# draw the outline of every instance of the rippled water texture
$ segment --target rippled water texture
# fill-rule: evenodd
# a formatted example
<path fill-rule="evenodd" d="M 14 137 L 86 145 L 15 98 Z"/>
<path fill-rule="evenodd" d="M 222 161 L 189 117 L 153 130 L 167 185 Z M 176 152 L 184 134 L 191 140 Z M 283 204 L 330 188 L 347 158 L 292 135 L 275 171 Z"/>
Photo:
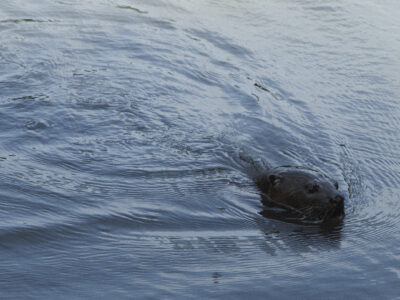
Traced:
<path fill-rule="evenodd" d="M 275 1 L 79 0 L 45 1 L 1 0 L 0 7 L 0 293 L 1 298 L 138 298 L 206 298 L 210 297 L 295 299 L 400 299 L 400 140 L 400 6 L 398 1 L 355 0 L 347 1 Z M 258 172 L 277 165 L 300 165 L 317 169 L 338 180 L 341 190 L 346 196 L 344 221 L 333 226 L 299 225 L 263 217 L 261 199 L 251 177 Z"/>

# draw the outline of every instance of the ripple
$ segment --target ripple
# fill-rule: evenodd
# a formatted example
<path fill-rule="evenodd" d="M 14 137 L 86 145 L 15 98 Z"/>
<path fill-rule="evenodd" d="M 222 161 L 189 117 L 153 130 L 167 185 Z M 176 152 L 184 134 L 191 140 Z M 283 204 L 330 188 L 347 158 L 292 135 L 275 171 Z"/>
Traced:
<path fill-rule="evenodd" d="M 53 22 L 59 22 L 59 20 L 46 20 L 34 19 L 28 18 L 25 18 L 21 19 L 12 19 L 0 20 L 0 23 L 16 23 L 14 24 L 23 23 L 36 23 Z"/>
<path fill-rule="evenodd" d="M 27 122 L 26 123 L 25 125 L 28 130 L 42 130 L 50 127 L 51 125 L 45 120 L 31 120 Z"/>
<path fill-rule="evenodd" d="M 143 14 L 147 14 L 148 12 L 140 10 L 140 9 L 130 6 L 126 5 L 128 6 L 118 5 L 117 8 L 123 9 L 132 10 L 138 13 Z"/>
<path fill-rule="evenodd" d="M 249 56 L 252 54 L 251 51 L 239 45 L 237 45 L 230 41 L 225 38 L 221 37 L 217 32 L 206 31 L 202 31 L 197 29 L 198 30 L 192 30 L 188 31 L 188 33 L 200 39 L 205 40 L 211 44 L 215 47 L 227 52 L 233 55 L 238 56 Z"/>
<path fill-rule="evenodd" d="M 291 298 L 318 299 L 330 294 L 340 298 L 396 298 L 398 275 L 396 268 L 399 221 L 398 102 L 398 47 L 396 5 L 388 2 L 383 5 L 367 1 L 363 4 L 309 1 L 264 3 L 264 7 L 256 0 L 226 3 L 222 1 L 140 1 L 135 4 L 116 1 L 48 1 L 32 4 L 5 0 L 1 2 L 0 25 L 4 33 L 0 50 L 0 225 L 1 255 L 0 288 L 4 297 L 13 298 L 72 298 L 81 297 L 130 298 L 133 290 L 141 298 L 191 298 L 194 290 L 199 298 Z M 270 167 L 284 164 L 310 166 L 326 172 L 339 181 L 342 192 L 346 193 L 346 217 L 337 224 L 312 225 L 296 224 L 263 217 L 261 197 L 251 178 L 253 174 Z"/>

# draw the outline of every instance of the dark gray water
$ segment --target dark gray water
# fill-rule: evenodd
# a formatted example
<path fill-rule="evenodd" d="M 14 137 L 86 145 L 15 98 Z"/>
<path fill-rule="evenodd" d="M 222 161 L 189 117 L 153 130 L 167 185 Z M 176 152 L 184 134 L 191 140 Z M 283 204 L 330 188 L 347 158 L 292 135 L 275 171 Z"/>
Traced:
<path fill-rule="evenodd" d="M 394 0 L 308 1 L 277 1 L 79 0 L 44 1 L 2 0 L 0 4 L 0 298 L 70 299 L 75 298 L 172 298 L 367 299 L 400 299 L 400 2 Z M 258 170 L 284 164 L 308 166 L 322 171 L 337 179 L 346 198 L 346 218 L 332 228 L 291 224 L 261 216 L 261 197 L 249 176 Z"/>

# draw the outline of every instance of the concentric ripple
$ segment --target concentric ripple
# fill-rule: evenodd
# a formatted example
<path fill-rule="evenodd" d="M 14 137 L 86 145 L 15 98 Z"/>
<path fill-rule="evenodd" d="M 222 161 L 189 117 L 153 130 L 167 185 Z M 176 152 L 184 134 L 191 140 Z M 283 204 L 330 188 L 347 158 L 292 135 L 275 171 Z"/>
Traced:
<path fill-rule="evenodd" d="M 398 2 L 354 1 L 339 3 L 335 1 L 214 1 L 72 0 L 31 2 L 5 0 L 0 3 L 0 175 L 0 298 L 187 298 L 279 299 L 364 298 L 394 299 L 398 296 L 399 270 L 400 216 L 399 78 Z M 260 192 L 251 180 L 255 174 L 278 165 L 299 165 L 322 171 L 338 181 L 340 191 L 346 195 L 344 220 L 333 224 L 297 224 L 263 216 Z"/>

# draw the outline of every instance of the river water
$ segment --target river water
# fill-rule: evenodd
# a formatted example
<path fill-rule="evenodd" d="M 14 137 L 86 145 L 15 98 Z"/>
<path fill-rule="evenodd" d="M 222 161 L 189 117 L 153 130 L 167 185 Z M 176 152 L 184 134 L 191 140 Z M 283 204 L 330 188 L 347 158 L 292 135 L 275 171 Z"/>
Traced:
<path fill-rule="evenodd" d="M 393 0 L 309 1 L 291 0 L 275 1 L 237 0 L 233 1 L 125 0 L 42 0 L 1 0 L 0 10 L 0 298 L 13 299 L 163 298 L 367 299 L 400 299 L 400 2 Z M 301 165 L 319 170 L 336 179 L 346 197 L 344 221 L 334 226 L 292 224 L 262 216 L 261 197 L 251 178 L 257 172 L 277 165 Z"/>

